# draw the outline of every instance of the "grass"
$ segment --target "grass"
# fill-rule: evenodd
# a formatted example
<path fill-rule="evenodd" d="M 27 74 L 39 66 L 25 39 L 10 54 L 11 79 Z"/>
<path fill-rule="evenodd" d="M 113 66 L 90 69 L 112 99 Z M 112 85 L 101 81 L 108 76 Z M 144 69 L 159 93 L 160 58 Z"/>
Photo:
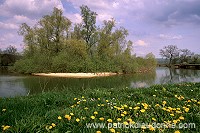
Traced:
<path fill-rule="evenodd" d="M 200 83 L 180 83 L 182 84 L 170 85 L 155 85 L 148 88 L 142 88 L 138 89 L 130 88 L 110 88 L 88 89 L 83 90 L 80 92 L 75 92 L 70 89 L 63 90 L 62 92 L 47 92 L 40 94 L 26 97 L 6 98 L 0 98 L 0 123 L 1 127 L 0 132 L 17 132 L 21 133 L 30 132 L 48 132 L 57 133 L 68 132 L 76 133 L 83 132 L 87 133 L 114 132 L 173 132 L 177 133 L 181 132 L 200 132 Z M 194 123 L 196 128 L 178 128 L 181 123 Z M 105 124 L 106 128 L 94 128 L 93 125 L 88 125 L 88 123 Z M 148 125 L 143 125 L 138 128 L 126 128 L 131 125 L 136 127 L 136 125 L 144 123 Z M 155 122 L 159 127 L 158 123 L 162 124 L 165 123 L 165 127 L 156 128 Z M 185 126 L 195 126 L 191 124 Z M 120 123 L 122 127 L 118 128 Z M 175 124 L 176 128 L 172 128 Z M 113 123 L 112 128 L 110 123 Z"/>

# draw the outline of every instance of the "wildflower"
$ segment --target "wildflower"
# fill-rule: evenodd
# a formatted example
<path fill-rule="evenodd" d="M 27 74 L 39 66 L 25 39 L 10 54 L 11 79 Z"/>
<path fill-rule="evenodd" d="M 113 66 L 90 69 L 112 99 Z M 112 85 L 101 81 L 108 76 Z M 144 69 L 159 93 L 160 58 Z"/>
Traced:
<path fill-rule="evenodd" d="M 58 116 L 58 119 L 61 120 L 63 118 L 60 116 Z"/>
<path fill-rule="evenodd" d="M 79 102 L 76 103 L 79 104 L 80 104 L 80 100 Z"/>
<path fill-rule="evenodd" d="M 77 98 L 74 98 L 74 100 L 77 100 Z"/>
<path fill-rule="evenodd" d="M 181 114 L 179 113 L 183 113 L 180 111 L 176 111 L 176 113 Z"/>
<path fill-rule="evenodd" d="M 80 122 L 80 119 L 78 118 L 76 118 L 76 122 Z"/>
<path fill-rule="evenodd" d="M 104 104 L 101 104 L 101 106 L 104 106 Z"/>
<path fill-rule="evenodd" d="M 126 121 L 123 122 L 124 125 L 128 125 L 128 122 Z"/>
<path fill-rule="evenodd" d="M 130 111 L 132 108 L 133 107 L 129 107 Z"/>
<path fill-rule="evenodd" d="M 69 114 L 72 116 L 75 114 L 71 113 Z"/>
<path fill-rule="evenodd" d="M 155 128 L 151 125 L 149 125 L 149 130 L 151 131 L 155 131 Z"/>
<path fill-rule="evenodd" d="M 187 102 L 191 102 L 191 100 L 187 100 Z"/>
<path fill-rule="evenodd" d="M 101 133 L 101 131 L 96 131 L 96 133 Z"/>
<path fill-rule="evenodd" d="M 83 102 L 86 102 L 86 99 L 83 99 Z"/>
<path fill-rule="evenodd" d="M 173 133 L 181 133 L 179 132 L 181 131 L 177 130 Z"/>
<path fill-rule="evenodd" d="M 112 123 L 112 119 L 108 119 L 107 122 Z"/>
<path fill-rule="evenodd" d="M 5 110 L 7 109 L 2 109 L 3 112 L 7 111 Z"/>
<path fill-rule="evenodd" d="M 184 120 L 184 117 L 182 116 L 179 117 L 180 120 Z"/>
<path fill-rule="evenodd" d="M 145 130 L 147 128 L 143 125 L 142 124 L 141 129 Z"/>
<path fill-rule="evenodd" d="M 117 118 L 117 121 L 121 121 L 121 118 Z"/>
<path fill-rule="evenodd" d="M 156 95 L 153 95 L 153 97 L 156 97 Z"/>
<path fill-rule="evenodd" d="M 99 113 L 96 111 L 93 113 L 96 115 Z"/>
<path fill-rule="evenodd" d="M 65 115 L 65 118 L 69 120 L 71 119 L 71 116 L 69 115 Z"/>
<path fill-rule="evenodd" d="M 163 101 L 163 105 L 167 104 L 166 103 L 166 101 Z"/>
<path fill-rule="evenodd" d="M 173 120 L 173 122 L 175 125 L 178 121 L 177 120 Z"/>
<path fill-rule="evenodd" d="M 141 109 L 140 112 L 144 113 L 145 111 L 145 109 Z"/>
<path fill-rule="evenodd" d="M 99 103 L 97 106 L 101 106 Z"/>
<path fill-rule="evenodd" d="M 83 108 L 86 110 L 89 108 L 87 107 Z"/>
<path fill-rule="evenodd" d="M 122 114 L 120 115 L 123 117 L 126 115 Z"/>
<path fill-rule="evenodd" d="M 109 102 L 109 100 L 106 100 L 106 102 Z"/>
<path fill-rule="evenodd" d="M 49 125 L 49 129 L 52 129 L 54 127 L 50 126 Z"/>
<path fill-rule="evenodd" d="M 97 99 L 100 100 L 100 98 Z"/>
<path fill-rule="evenodd" d="M 129 107 L 125 104 L 124 107 L 125 108 Z"/>
<path fill-rule="evenodd" d="M 86 97 L 82 96 L 82 100 L 83 99 Z"/>
<path fill-rule="evenodd" d="M 53 123 L 51 124 L 53 128 L 54 127 L 57 125 Z"/>
<path fill-rule="evenodd" d="M 200 104 L 200 100 L 199 102 L 196 103 Z"/>
<path fill-rule="evenodd" d="M 170 116 L 174 116 L 174 114 L 170 114 Z"/>
<path fill-rule="evenodd" d="M 99 120 L 104 121 L 104 118 L 102 117 L 100 118 L 99 119 Z"/>
<path fill-rule="evenodd" d="M 185 108 L 185 112 L 188 112 L 189 110 L 189 108 Z"/>
<path fill-rule="evenodd" d="M 8 129 L 9 128 L 11 127 L 9 126 L 3 126 L 5 125 L 2 126 L 4 131 Z"/>
<path fill-rule="evenodd" d="M 115 133 L 115 129 L 111 128 L 110 131 L 110 132 Z"/>
<path fill-rule="evenodd" d="M 95 116 L 91 116 L 91 119 L 95 119 Z"/>
<path fill-rule="evenodd" d="M 151 119 L 154 121 L 156 121 L 156 119 L 154 118 Z"/>
<path fill-rule="evenodd" d="M 137 110 L 141 108 L 137 106 L 133 108 L 135 109 L 133 110 Z"/>
<path fill-rule="evenodd" d="M 124 111 L 123 114 L 126 115 L 127 113 L 127 111 Z"/>

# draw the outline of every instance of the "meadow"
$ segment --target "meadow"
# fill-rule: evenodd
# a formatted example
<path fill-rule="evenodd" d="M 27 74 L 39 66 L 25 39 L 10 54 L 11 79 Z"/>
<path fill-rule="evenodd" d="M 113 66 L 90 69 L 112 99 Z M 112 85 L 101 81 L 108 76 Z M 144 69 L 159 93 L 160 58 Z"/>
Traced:
<path fill-rule="evenodd" d="M 155 85 L 148 88 L 94 88 L 82 89 L 81 91 L 77 92 L 72 89 L 68 88 L 63 89 L 63 91 L 57 91 L 45 92 L 40 94 L 23 97 L 7 98 L 0 98 L 0 123 L 1 127 L 0 132 L 18 132 L 22 133 L 29 132 L 45 132 L 60 133 L 64 132 L 69 133 L 78 133 L 80 132 L 87 133 L 126 132 L 166 132 L 183 133 L 200 132 L 200 83 L 179 83 L 181 84 L 167 85 Z"/>

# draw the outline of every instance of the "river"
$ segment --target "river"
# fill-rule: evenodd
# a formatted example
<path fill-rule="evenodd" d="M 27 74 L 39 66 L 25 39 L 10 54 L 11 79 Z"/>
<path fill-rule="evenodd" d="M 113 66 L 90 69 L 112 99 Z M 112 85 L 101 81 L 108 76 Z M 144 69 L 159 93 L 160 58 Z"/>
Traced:
<path fill-rule="evenodd" d="M 81 91 L 82 89 L 89 88 L 93 89 L 98 88 L 107 88 L 124 87 L 139 88 L 144 87 L 148 87 L 155 84 L 170 84 L 182 82 L 200 82 L 200 70 L 180 69 L 171 69 L 164 67 L 159 67 L 153 72 L 152 72 L 141 74 L 123 75 L 108 77 L 90 78 L 86 79 L 64 78 L 46 77 L 32 76 L 16 75 L 5 73 L 0 73 L 0 97 L 6 97 L 25 96 L 54 90 L 73 89 L 73 91 Z"/>

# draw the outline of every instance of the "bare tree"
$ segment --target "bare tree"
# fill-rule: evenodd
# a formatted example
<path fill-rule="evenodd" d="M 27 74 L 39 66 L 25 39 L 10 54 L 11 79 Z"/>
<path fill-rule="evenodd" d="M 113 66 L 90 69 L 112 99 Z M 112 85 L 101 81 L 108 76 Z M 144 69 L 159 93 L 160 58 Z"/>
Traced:
<path fill-rule="evenodd" d="M 168 59 L 169 59 L 169 66 L 171 66 L 173 60 L 179 57 L 179 51 L 176 45 L 170 45 L 166 46 L 162 49 L 160 49 L 160 55 L 165 58 Z"/>
<path fill-rule="evenodd" d="M 194 54 L 193 52 L 192 52 L 188 49 L 181 49 L 180 52 L 180 61 L 181 63 L 186 62 L 188 63 L 189 59 L 191 59 Z"/>

